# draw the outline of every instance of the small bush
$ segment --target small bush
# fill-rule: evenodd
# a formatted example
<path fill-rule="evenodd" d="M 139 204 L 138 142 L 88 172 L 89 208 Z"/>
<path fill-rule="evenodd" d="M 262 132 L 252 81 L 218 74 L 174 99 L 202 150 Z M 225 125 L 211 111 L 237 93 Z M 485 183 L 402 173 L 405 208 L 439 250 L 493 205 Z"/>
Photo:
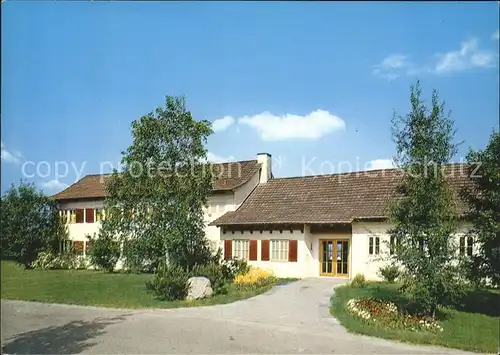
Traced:
<path fill-rule="evenodd" d="M 228 271 L 228 277 L 231 281 L 232 280 L 238 275 L 246 274 L 250 271 L 250 267 L 246 261 L 247 260 L 239 259 L 234 258 L 236 259 L 226 260 L 224 261 L 224 265 L 227 267 Z"/>
<path fill-rule="evenodd" d="M 31 265 L 31 267 L 39 269 L 83 269 L 87 268 L 88 264 L 87 260 L 82 255 L 78 255 L 72 250 L 63 253 L 57 254 L 47 251 L 39 253 L 37 258 Z"/>
<path fill-rule="evenodd" d="M 52 269 L 54 260 L 57 257 L 50 251 L 44 251 L 39 253 L 36 259 L 32 262 L 31 267 L 33 268 L 46 270 L 44 269 Z"/>
<path fill-rule="evenodd" d="M 210 280 L 212 289 L 215 294 L 227 293 L 227 287 L 225 287 L 226 283 L 232 282 L 228 275 L 227 270 L 223 264 L 218 264 L 213 262 L 208 264 L 202 265 L 195 265 L 190 272 L 191 276 L 202 276 L 206 277 Z"/>
<path fill-rule="evenodd" d="M 400 271 L 398 267 L 394 265 L 387 265 L 389 266 L 381 267 L 379 270 L 379 276 L 381 276 L 384 281 L 390 283 L 394 283 L 396 280 L 400 275 Z"/>
<path fill-rule="evenodd" d="M 258 268 L 251 267 L 247 273 L 243 274 L 238 274 L 234 279 L 234 283 L 239 290 L 251 290 L 272 284 L 276 279 L 273 275 L 271 271 Z"/>
<path fill-rule="evenodd" d="M 102 236 L 92 240 L 88 253 L 89 259 L 91 264 L 97 268 L 102 269 L 109 272 L 113 271 L 115 266 L 119 259 L 120 255 L 120 245 L 118 241 L 106 236 L 107 237 Z"/>
<path fill-rule="evenodd" d="M 351 282 L 351 287 L 356 288 L 362 288 L 366 286 L 366 282 L 365 277 L 363 274 L 357 273 Z"/>
<path fill-rule="evenodd" d="M 181 268 L 177 266 L 172 266 L 160 265 L 157 270 L 152 281 L 146 282 L 146 288 L 154 294 L 157 299 L 171 301 L 185 299 L 188 293 L 188 283 L 189 275 Z"/>

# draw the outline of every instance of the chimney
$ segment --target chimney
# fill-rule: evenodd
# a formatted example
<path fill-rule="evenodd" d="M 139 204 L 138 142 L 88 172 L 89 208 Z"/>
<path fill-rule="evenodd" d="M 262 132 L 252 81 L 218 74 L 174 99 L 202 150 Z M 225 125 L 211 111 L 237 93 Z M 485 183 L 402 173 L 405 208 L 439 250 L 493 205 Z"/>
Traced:
<path fill-rule="evenodd" d="M 259 183 L 265 183 L 270 179 L 272 178 L 272 164 L 271 155 L 268 153 L 258 153 L 257 156 L 257 162 L 261 164 L 261 168 L 260 179 Z"/>

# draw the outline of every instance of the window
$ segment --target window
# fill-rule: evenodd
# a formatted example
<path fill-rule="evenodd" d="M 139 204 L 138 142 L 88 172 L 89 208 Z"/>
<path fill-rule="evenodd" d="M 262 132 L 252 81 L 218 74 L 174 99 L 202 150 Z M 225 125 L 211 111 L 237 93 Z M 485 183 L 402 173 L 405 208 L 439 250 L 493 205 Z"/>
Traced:
<path fill-rule="evenodd" d="M 234 240 L 233 245 L 233 257 L 235 258 L 247 260 L 249 259 L 249 240 Z"/>
<path fill-rule="evenodd" d="M 467 254 L 470 258 L 472 256 L 473 252 L 473 239 L 472 237 L 468 237 L 467 240 Z"/>
<path fill-rule="evenodd" d="M 73 242 L 70 240 L 61 240 L 59 243 L 59 251 L 60 253 L 64 253 L 70 251 L 72 248 Z"/>
<path fill-rule="evenodd" d="M 419 248 L 420 252 L 423 253 L 426 246 L 426 242 L 425 241 L 423 238 L 419 238 L 418 240 Z"/>
<path fill-rule="evenodd" d="M 369 255 L 378 255 L 380 251 L 380 238 L 378 237 L 369 237 Z"/>
<path fill-rule="evenodd" d="M 83 254 L 84 246 L 84 241 L 73 241 L 73 248 L 77 255 L 78 254 Z"/>
<path fill-rule="evenodd" d="M 465 255 L 466 253 L 468 257 L 472 256 L 473 252 L 473 238 L 469 236 L 470 237 L 461 236 L 463 237 L 460 237 L 459 251 L 460 255 Z"/>
<path fill-rule="evenodd" d="M 399 246 L 398 240 L 395 236 L 391 236 L 390 239 L 390 249 L 389 251 L 390 255 L 394 255 L 398 246 Z"/>
<path fill-rule="evenodd" d="M 103 220 L 104 218 L 104 210 L 101 208 L 95 208 L 94 215 L 95 213 L 95 221 L 98 222 Z"/>
<path fill-rule="evenodd" d="M 68 217 L 67 210 L 60 210 L 59 212 L 60 218 L 63 223 L 68 223 Z"/>
<path fill-rule="evenodd" d="M 69 211 L 70 213 L 69 223 L 76 223 L 76 209 L 73 209 Z"/>
<path fill-rule="evenodd" d="M 76 219 L 75 223 L 84 223 L 84 213 L 85 215 L 84 209 L 76 209 L 75 215 L 76 215 L 75 219 Z"/>
<path fill-rule="evenodd" d="M 271 240 L 271 261 L 288 261 L 289 249 L 289 241 L 287 240 Z"/>

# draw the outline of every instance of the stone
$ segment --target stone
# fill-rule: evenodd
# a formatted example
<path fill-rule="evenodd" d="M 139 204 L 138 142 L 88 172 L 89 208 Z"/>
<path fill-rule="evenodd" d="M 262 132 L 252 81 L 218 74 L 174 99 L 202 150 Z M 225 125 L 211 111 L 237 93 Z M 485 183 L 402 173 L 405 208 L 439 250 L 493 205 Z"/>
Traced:
<path fill-rule="evenodd" d="M 188 281 L 188 294 L 186 298 L 188 300 L 192 300 L 204 298 L 212 296 L 213 292 L 211 285 L 211 283 L 209 279 L 205 277 L 191 277 Z"/>

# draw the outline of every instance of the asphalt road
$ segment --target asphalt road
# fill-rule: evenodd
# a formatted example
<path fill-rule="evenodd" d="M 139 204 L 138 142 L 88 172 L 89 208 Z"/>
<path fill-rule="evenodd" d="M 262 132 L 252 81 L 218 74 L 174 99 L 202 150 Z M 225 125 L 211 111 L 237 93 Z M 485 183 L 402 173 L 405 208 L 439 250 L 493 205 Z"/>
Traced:
<path fill-rule="evenodd" d="M 338 281 L 326 278 L 315 278 L 277 287 L 267 293 L 254 298 L 220 306 L 166 310 L 123 310 L 2 300 L 1 336 L 3 354 L 71 354 L 75 353 L 104 354 L 291 354 L 298 353 L 327 354 L 466 354 L 456 350 L 432 347 L 406 345 L 378 339 L 349 334 L 329 315 L 328 306 L 333 287 Z"/>

